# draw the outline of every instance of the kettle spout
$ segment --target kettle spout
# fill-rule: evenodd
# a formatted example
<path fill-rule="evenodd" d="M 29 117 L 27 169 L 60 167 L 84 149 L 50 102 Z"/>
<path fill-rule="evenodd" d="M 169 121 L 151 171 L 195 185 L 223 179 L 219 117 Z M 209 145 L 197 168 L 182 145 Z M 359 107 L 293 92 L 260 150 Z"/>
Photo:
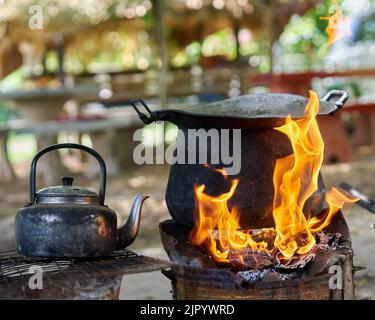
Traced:
<path fill-rule="evenodd" d="M 131 209 L 129 217 L 124 226 L 117 230 L 117 241 L 116 248 L 119 249 L 124 248 L 128 246 L 133 243 L 139 232 L 142 207 L 143 203 L 149 196 L 144 195 L 140 193 L 136 196 Z"/>

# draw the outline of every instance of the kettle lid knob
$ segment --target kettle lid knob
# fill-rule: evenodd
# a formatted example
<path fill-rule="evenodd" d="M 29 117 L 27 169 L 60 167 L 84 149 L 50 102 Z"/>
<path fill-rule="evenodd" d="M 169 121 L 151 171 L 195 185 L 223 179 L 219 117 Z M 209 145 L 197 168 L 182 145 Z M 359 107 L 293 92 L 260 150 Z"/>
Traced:
<path fill-rule="evenodd" d="M 69 176 L 65 176 L 61 178 L 63 185 L 64 186 L 72 186 L 73 184 L 73 182 L 74 178 Z"/>

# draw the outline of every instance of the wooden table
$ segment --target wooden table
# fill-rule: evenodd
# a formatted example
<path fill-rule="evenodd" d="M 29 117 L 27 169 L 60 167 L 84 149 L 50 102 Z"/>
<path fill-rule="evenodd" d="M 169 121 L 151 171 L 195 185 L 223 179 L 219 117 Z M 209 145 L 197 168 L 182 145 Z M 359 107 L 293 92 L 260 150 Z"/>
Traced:
<path fill-rule="evenodd" d="M 61 132 L 71 132 L 88 133 L 92 138 L 93 146 L 103 157 L 107 163 L 107 170 L 108 174 L 117 174 L 125 167 L 133 166 L 133 132 L 138 128 L 142 128 L 143 124 L 136 114 L 130 108 L 128 112 L 121 116 L 97 119 L 79 120 L 53 121 L 35 122 L 28 120 L 16 120 L 10 121 L 5 125 L 0 128 L 0 164 L 1 171 L 3 175 L 3 179 L 11 179 L 15 176 L 8 157 L 7 148 L 8 135 L 12 132 L 19 134 L 31 133 L 39 137 L 56 136 Z M 48 185 L 53 185 L 57 183 L 60 176 L 56 171 L 50 171 L 42 170 L 44 183 Z M 92 177 L 98 173 L 97 163 L 93 159 L 87 174 Z"/>
<path fill-rule="evenodd" d="M 41 122 L 56 120 L 60 114 L 66 101 L 72 98 L 92 93 L 92 90 L 76 88 L 72 89 L 62 87 L 60 88 L 41 88 L 29 90 L 16 90 L 0 94 L 0 100 L 7 101 L 12 101 L 16 109 L 20 111 L 24 118 L 28 120 L 36 123 L 36 125 L 41 125 Z M 60 177 L 65 170 L 58 153 L 54 152 L 47 155 L 41 159 L 40 165 L 42 172 L 54 172 Z M 37 146 L 39 150 L 51 144 L 57 143 L 57 135 L 47 134 L 37 135 Z"/>

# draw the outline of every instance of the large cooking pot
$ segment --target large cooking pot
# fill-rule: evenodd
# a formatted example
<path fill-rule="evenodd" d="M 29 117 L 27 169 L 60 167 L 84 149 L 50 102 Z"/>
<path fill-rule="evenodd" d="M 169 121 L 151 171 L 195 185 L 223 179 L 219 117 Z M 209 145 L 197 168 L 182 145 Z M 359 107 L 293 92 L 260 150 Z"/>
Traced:
<path fill-rule="evenodd" d="M 241 168 L 240 172 L 227 178 L 211 168 L 221 169 L 226 167 L 224 163 L 212 164 L 208 155 L 207 165 L 201 164 L 187 164 L 175 163 L 171 167 L 166 194 L 166 202 L 171 215 L 177 223 L 190 227 L 194 224 L 193 216 L 195 204 L 194 185 L 206 185 L 205 192 L 211 195 L 217 195 L 229 191 L 230 181 L 238 177 L 240 181 L 235 193 L 228 203 L 231 208 L 235 203 L 240 215 L 240 224 L 244 227 L 260 228 L 273 226 L 272 210 L 274 193 L 273 182 L 273 174 L 276 160 L 292 154 L 292 148 L 288 137 L 282 133 L 272 129 L 284 124 L 286 118 L 289 114 L 294 119 L 302 118 L 309 99 L 298 95 L 266 93 L 268 94 L 255 94 L 236 97 L 205 105 L 189 106 L 179 109 L 166 109 L 153 111 L 141 100 L 135 100 L 131 103 L 141 119 L 146 125 L 156 121 L 167 121 L 179 126 L 179 136 L 186 137 L 188 129 L 204 128 L 231 129 L 237 128 L 241 129 Z M 338 90 L 328 92 L 320 101 L 319 116 L 327 116 L 335 113 L 343 107 L 350 96 L 345 92 Z M 325 194 L 325 186 L 320 174 L 318 189 L 305 204 L 304 212 L 320 214 L 324 206 Z M 211 147 L 216 148 L 221 146 L 212 146 L 208 143 L 207 154 L 211 153 Z M 189 145 L 185 144 L 187 158 Z M 228 140 L 233 143 L 232 139 Z"/>

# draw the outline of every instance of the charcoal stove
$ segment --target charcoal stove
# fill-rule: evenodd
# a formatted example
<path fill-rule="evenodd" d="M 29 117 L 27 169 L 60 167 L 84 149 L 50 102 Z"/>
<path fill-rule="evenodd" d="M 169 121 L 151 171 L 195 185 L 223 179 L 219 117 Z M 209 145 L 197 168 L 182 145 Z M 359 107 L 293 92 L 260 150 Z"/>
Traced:
<path fill-rule="evenodd" d="M 183 131 L 199 128 L 208 129 L 236 128 L 241 130 L 243 140 L 232 143 L 241 143 L 240 153 L 232 155 L 241 158 L 242 167 L 238 175 L 227 173 L 224 166 L 207 158 L 207 164 L 174 163 L 171 168 L 165 201 L 173 220 L 160 225 L 161 238 L 165 249 L 174 265 L 171 270 L 163 272 L 171 281 L 175 299 L 350 299 L 354 297 L 352 253 L 349 231 L 340 210 L 345 203 L 352 203 L 357 200 L 334 187 L 327 193 L 320 171 L 323 160 L 324 143 L 319 130 L 317 117 L 332 114 L 341 108 L 348 99 L 348 93 L 334 90 L 321 100 L 311 91 L 309 100 L 296 96 L 267 94 L 242 96 L 205 106 L 198 106 L 181 110 L 151 111 L 144 102 L 132 104 L 145 124 L 157 120 L 173 122 Z M 336 269 L 338 273 L 336 277 L 343 281 L 334 285 L 332 274 Z M 221 142 L 210 148 L 224 148 Z M 140 112 L 142 105 L 148 114 Z M 332 98 L 338 99 L 331 103 Z"/>
<path fill-rule="evenodd" d="M 16 252 L 12 251 L 0 253 L 0 299 L 103 299 L 107 300 L 112 299 L 118 299 L 120 289 L 121 281 L 124 275 L 153 271 L 170 267 L 167 262 L 137 254 L 127 249 L 123 249 L 113 252 L 109 257 L 88 259 L 68 259 L 27 257 L 18 255 Z M 32 289 L 29 284 L 30 278 L 36 273 L 37 267 L 42 272 L 43 282 L 43 289 Z"/>
<path fill-rule="evenodd" d="M 227 267 L 218 267 L 209 256 L 190 243 L 188 237 L 191 229 L 175 223 L 171 220 L 164 221 L 159 226 L 163 246 L 173 264 L 170 270 L 162 270 L 163 274 L 171 280 L 173 299 L 221 299 L 226 300 L 230 299 L 243 300 L 284 300 L 288 299 L 295 300 L 334 300 L 353 299 L 355 296 L 353 280 L 353 255 L 348 227 L 341 212 L 338 212 L 326 232 L 341 233 L 339 250 L 328 257 L 324 255 L 318 255 L 314 261 L 309 263 L 303 270 L 299 276 L 290 279 L 282 278 L 275 274 L 270 273 L 262 278 L 244 279 Z M 332 274 L 328 271 L 333 265 L 342 267 L 342 287 L 330 288 L 329 283 Z"/>

